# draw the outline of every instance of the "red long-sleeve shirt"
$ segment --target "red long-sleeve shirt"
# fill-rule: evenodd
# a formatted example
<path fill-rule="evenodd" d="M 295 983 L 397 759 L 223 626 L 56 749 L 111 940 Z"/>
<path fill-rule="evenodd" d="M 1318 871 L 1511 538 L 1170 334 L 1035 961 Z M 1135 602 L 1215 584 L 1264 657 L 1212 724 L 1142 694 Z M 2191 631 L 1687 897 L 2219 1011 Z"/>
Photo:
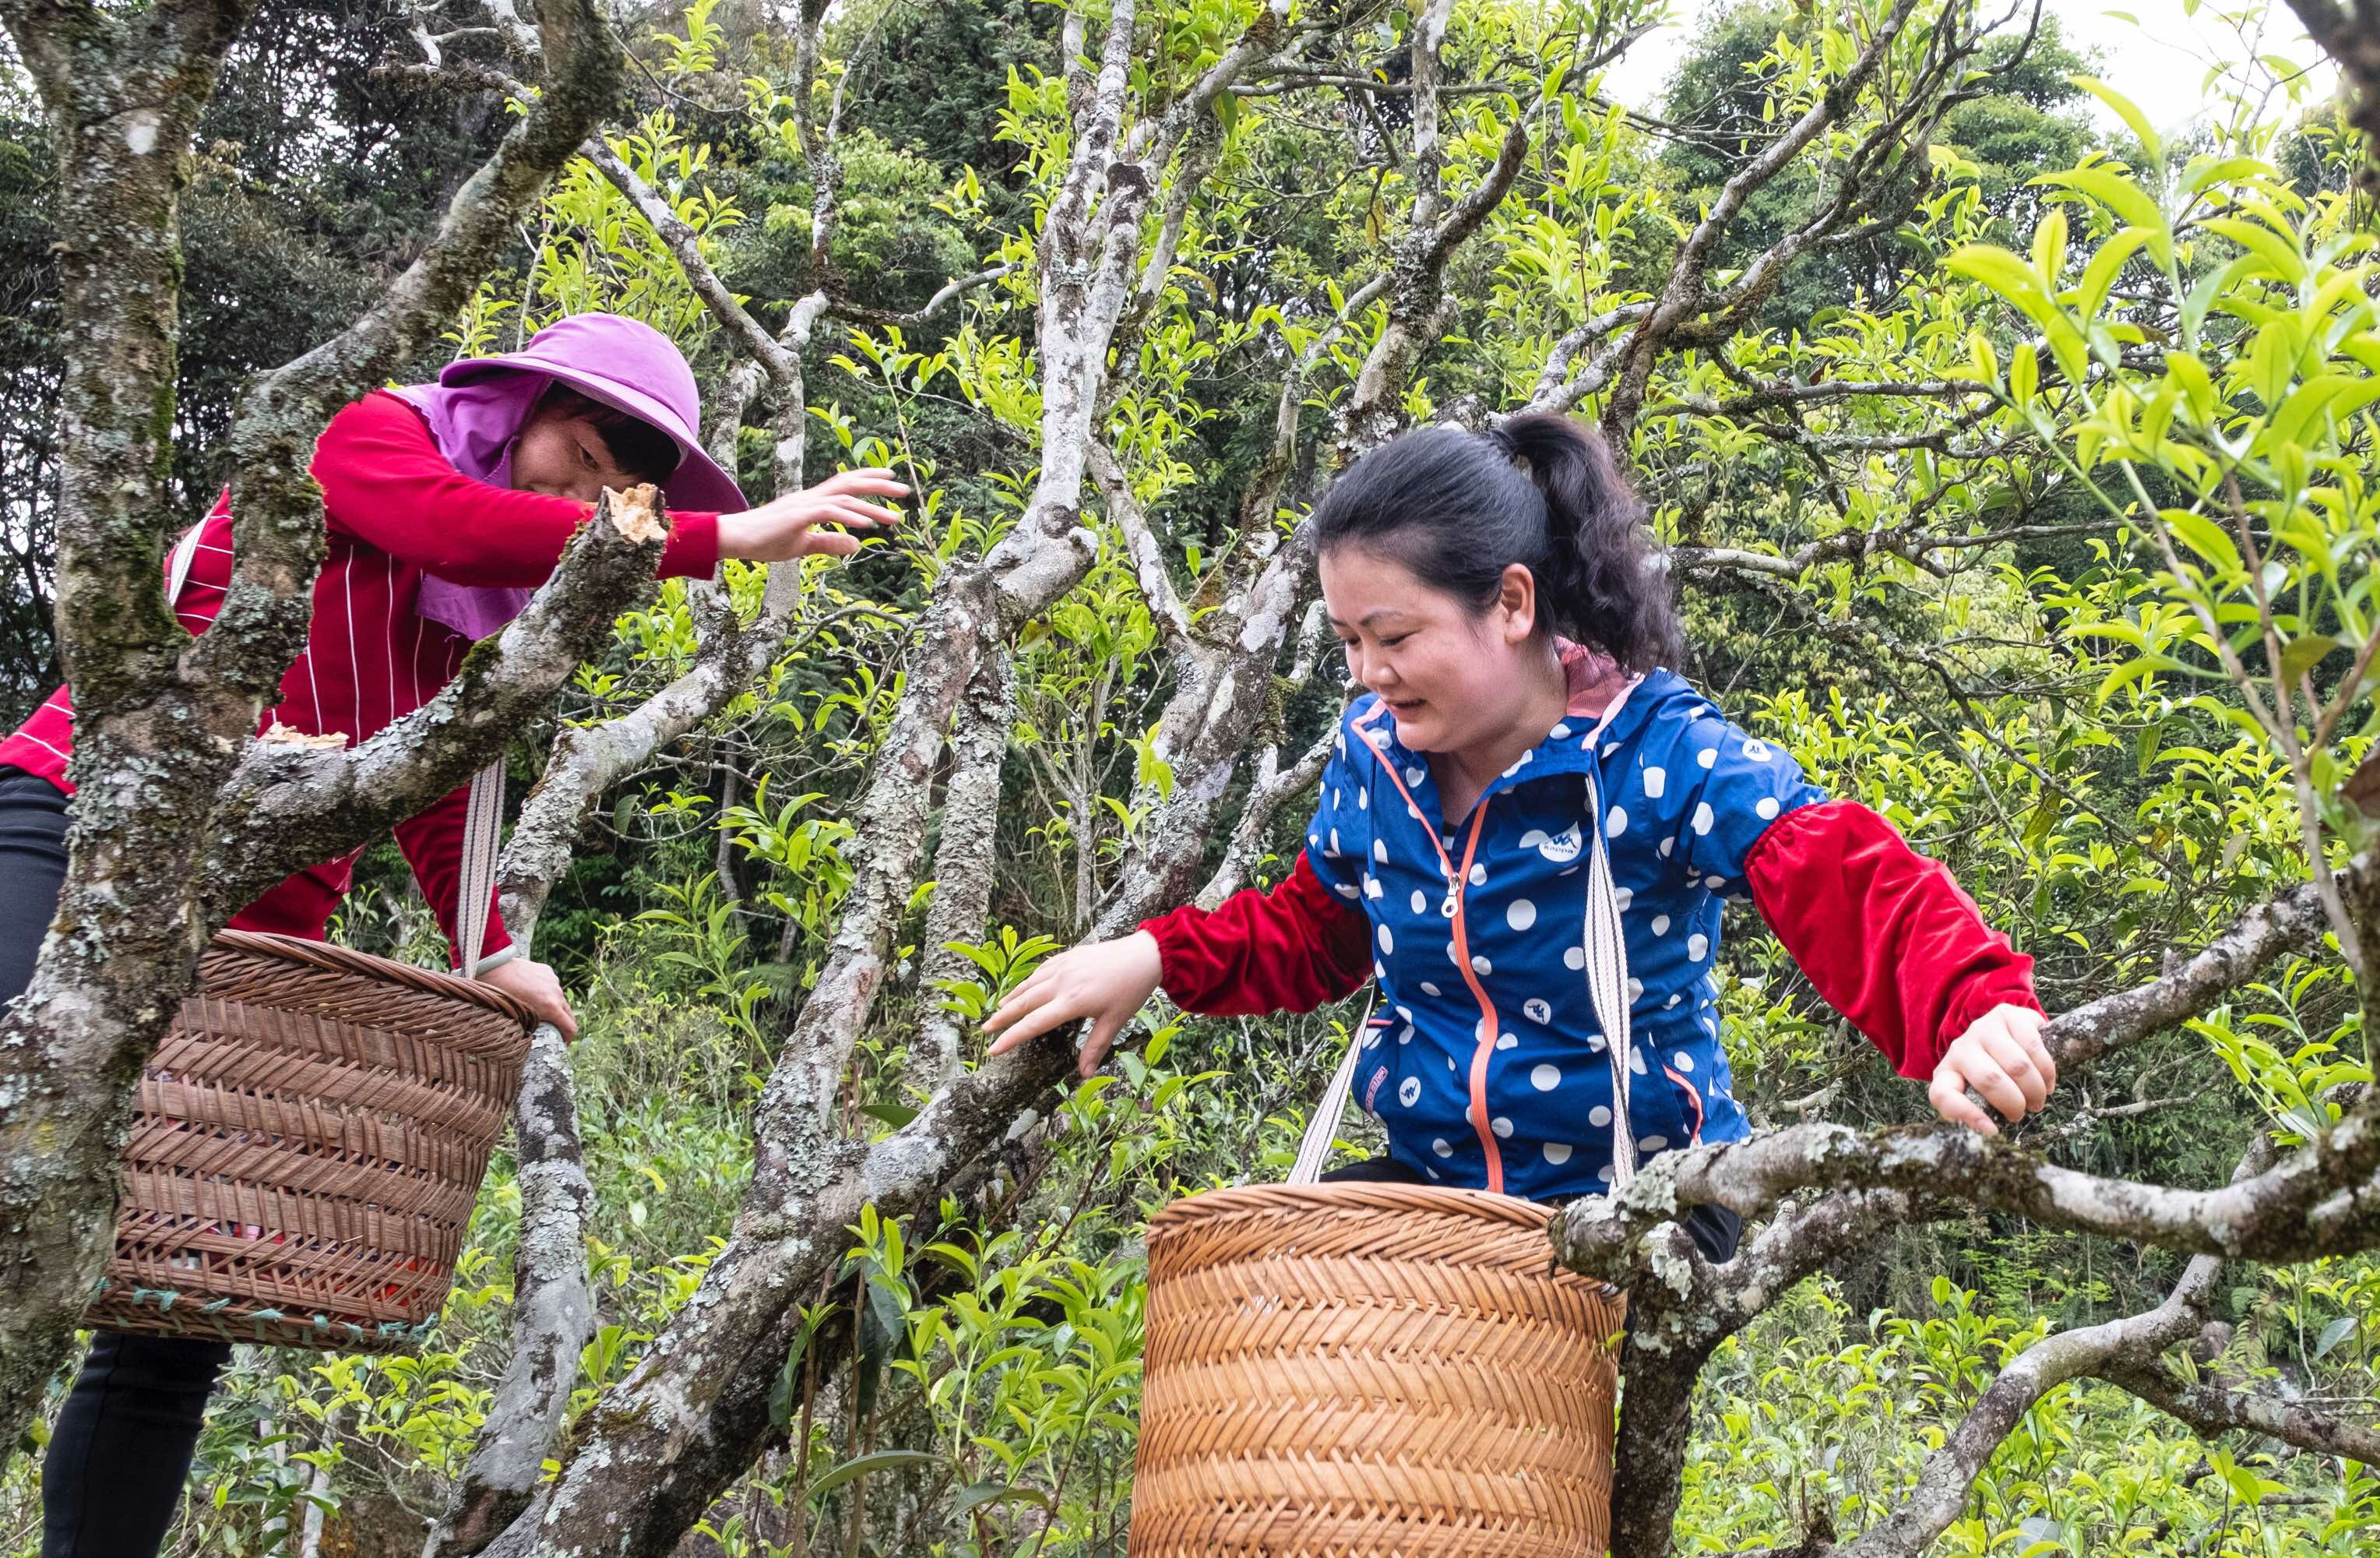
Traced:
<path fill-rule="evenodd" d="M 343 734 L 353 746 L 422 706 L 456 673 L 471 641 L 414 611 L 425 571 L 465 585 L 533 587 L 544 582 L 590 507 L 574 500 L 503 488 L 463 475 L 441 454 L 419 411 L 395 396 L 375 391 L 338 412 L 320 437 L 310 469 L 324 493 L 329 551 L 316 583 L 307 647 L 280 683 L 281 700 L 262 716 L 260 732 L 275 722 L 310 735 Z M 452 946 L 468 787 L 392 830 Z M 319 939 L 352 880 L 354 853 L 288 877 L 230 921 L 237 928 Z M 194 559 L 175 609 L 185 628 L 201 634 L 220 611 L 233 572 L 228 489 L 202 522 Z M 49 780 L 67 794 L 74 713 L 67 688 L 59 688 L 0 748 L 0 761 Z M 718 515 L 674 511 L 660 569 L 662 577 L 707 577 L 718 562 Z M 484 956 L 511 944 L 492 902 L 485 906 Z"/>
<path fill-rule="evenodd" d="M 1857 802 L 1837 800 L 1790 811 L 1768 828 L 1746 859 L 1755 907 L 1821 995 L 1910 1077 L 1928 1079 L 1949 1044 L 1976 1018 L 2002 1003 L 2040 1010 L 2031 978 L 2033 960 L 1988 926 L 1945 867 L 1916 854 L 1886 819 Z M 1328 890 L 1301 851 L 1289 877 L 1273 890 L 1243 890 L 1210 912 L 1189 906 L 1142 923 L 1159 943 L 1164 990 L 1184 1009 L 1216 1016 L 1311 1009 L 1354 992 L 1373 973 L 1369 926 L 1365 911 Z"/>

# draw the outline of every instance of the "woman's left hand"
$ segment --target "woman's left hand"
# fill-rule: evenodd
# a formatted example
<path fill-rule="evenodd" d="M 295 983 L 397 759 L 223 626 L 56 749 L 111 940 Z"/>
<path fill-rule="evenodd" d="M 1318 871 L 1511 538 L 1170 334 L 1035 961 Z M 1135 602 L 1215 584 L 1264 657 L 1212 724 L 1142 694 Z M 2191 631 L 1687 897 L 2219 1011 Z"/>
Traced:
<path fill-rule="evenodd" d="M 576 1041 L 579 1029 L 557 976 L 549 966 L 526 957 L 516 957 L 481 974 L 480 980 L 519 1001 L 541 1021 L 553 1025 L 566 1041 Z"/>
<path fill-rule="evenodd" d="M 2058 1080 L 2057 1066 L 2041 1037 L 2043 1015 L 2028 1007 L 2003 1003 L 1978 1017 L 1951 1045 L 1937 1066 L 1929 1089 L 1929 1100 L 1944 1120 L 1967 1125 L 1986 1135 L 1998 1135 L 1998 1126 L 1965 1096 L 1971 1087 L 2011 1123 L 2042 1107 Z"/>

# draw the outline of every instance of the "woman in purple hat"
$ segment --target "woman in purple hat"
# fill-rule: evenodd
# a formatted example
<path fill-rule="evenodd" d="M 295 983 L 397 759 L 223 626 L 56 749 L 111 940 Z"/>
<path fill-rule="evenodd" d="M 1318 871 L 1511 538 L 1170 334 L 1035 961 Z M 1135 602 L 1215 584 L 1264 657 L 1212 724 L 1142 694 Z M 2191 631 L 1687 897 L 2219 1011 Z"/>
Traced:
<path fill-rule="evenodd" d="M 907 494 L 886 469 L 853 470 L 755 508 L 698 446 L 699 399 L 691 370 L 668 338 L 636 320 L 599 313 L 568 317 L 538 333 L 518 353 L 451 363 L 435 384 L 372 392 L 337 413 L 318 442 L 310 470 L 323 490 L 329 551 L 314 588 L 309 640 L 260 724 L 358 743 L 426 703 L 455 674 L 470 646 L 513 618 L 549 575 L 603 490 L 650 482 L 666 489 L 671 524 L 661 576 L 709 578 L 722 557 L 771 562 L 857 551 L 859 531 L 895 522 L 895 514 L 868 501 Z M 176 1506 L 212 1382 L 231 1352 L 224 1342 L 101 1332 L 62 1409 L 44 1461 L 44 1558 L 155 1553 Z M 24 990 L 62 888 L 74 714 L 64 687 L 0 745 L 0 1001 Z M 461 945 L 456 902 L 468 789 L 458 789 L 394 832 L 452 947 Z M 233 927 L 320 939 L 351 881 L 354 854 L 291 876 L 231 920 Z M 233 568 L 229 489 L 176 550 L 182 579 L 173 605 L 186 628 L 203 633 L 223 603 Z M 471 969 L 575 1038 L 577 1024 L 554 973 L 513 948 L 492 900 L 459 907 L 483 919 L 482 955 Z"/>

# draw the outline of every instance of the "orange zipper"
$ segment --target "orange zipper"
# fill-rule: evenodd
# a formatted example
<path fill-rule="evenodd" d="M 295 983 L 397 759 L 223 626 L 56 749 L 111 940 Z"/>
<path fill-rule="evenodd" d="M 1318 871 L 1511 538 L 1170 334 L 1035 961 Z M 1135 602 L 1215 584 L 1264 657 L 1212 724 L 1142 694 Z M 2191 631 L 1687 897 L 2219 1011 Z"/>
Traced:
<path fill-rule="evenodd" d="M 1699 1145 L 1705 1118 L 1705 1114 L 1699 1093 L 1686 1078 L 1664 1063 L 1662 1069 L 1669 1079 L 1684 1093 L 1693 1109 L 1693 1118 L 1688 1146 Z"/>
<path fill-rule="evenodd" d="M 1486 1081 L 1488 1063 L 1499 1033 L 1499 1016 L 1478 980 L 1468 954 L 1465 915 L 1468 877 L 1484 817 L 1486 796 L 1475 804 L 1461 870 L 1455 869 L 1396 766 L 1362 726 L 1386 708 L 1383 703 L 1355 727 L 1358 736 L 1372 751 L 1429 838 L 1449 884 L 1449 895 L 1454 906 L 1451 943 L 1457 968 L 1482 1011 L 1481 1035 L 1475 1047 L 1468 1079 L 1470 1104 L 1467 1114 L 1481 1142 L 1488 1167 L 1488 1191 L 1501 1194 L 1504 1178 L 1500 1152 L 1486 1113 Z"/>
<path fill-rule="evenodd" d="M 1477 1001 L 1482 1014 L 1481 1029 L 1469 1073 L 1470 1117 L 1487 1159 L 1489 1192 L 1502 1194 L 1504 1178 L 1500 1152 L 1487 1114 L 1486 1091 L 1488 1067 L 1499 1033 L 1499 1016 L 1478 980 L 1468 952 L 1465 888 L 1484 818 L 1485 797 L 1475 807 L 1454 895 L 1453 946 L 1461 974 Z"/>

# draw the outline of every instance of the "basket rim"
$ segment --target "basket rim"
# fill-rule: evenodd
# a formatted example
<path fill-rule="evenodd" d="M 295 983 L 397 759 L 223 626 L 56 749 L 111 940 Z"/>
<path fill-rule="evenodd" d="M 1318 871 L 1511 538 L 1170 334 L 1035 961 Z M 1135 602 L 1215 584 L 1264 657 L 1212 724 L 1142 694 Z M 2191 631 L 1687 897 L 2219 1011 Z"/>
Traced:
<path fill-rule="evenodd" d="M 1235 1186 L 1196 1192 L 1170 1202 L 1149 1219 L 1147 1235 L 1151 1243 L 1169 1232 L 1215 1217 L 1308 1207 L 1316 1211 L 1364 1210 L 1464 1215 L 1527 1229 L 1541 1229 L 1548 1223 L 1559 1209 L 1525 1199 L 1482 1190 L 1436 1186 L 1356 1181 L 1294 1186 L 1276 1184 Z"/>
<path fill-rule="evenodd" d="M 489 985 L 455 975 L 407 964 L 331 943 L 276 933 L 225 929 L 211 938 L 210 950 L 280 959 L 332 972 L 362 976 L 476 1004 L 518 1023 L 525 1034 L 536 1026 L 536 1017 L 523 1004 Z"/>

